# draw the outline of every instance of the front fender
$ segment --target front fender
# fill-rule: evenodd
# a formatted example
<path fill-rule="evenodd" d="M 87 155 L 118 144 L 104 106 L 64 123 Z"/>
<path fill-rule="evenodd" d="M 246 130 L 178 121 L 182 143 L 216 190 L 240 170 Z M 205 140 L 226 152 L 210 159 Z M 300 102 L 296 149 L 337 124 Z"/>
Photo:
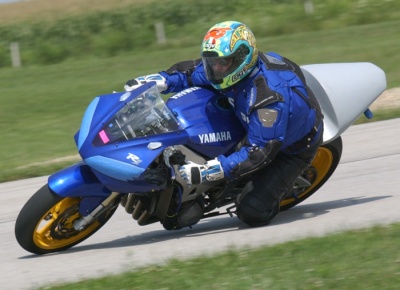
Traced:
<path fill-rule="evenodd" d="M 56 173 L 52 175 L 48 178 L 48 185 L 51 190 L 55 193 L 61 196 L 66 197 L 105 197 L 110 195 L 111 191 L 104 186 L 97 178 L 93 173 L 89 166 L 83 162 L 79 162 Z"/>

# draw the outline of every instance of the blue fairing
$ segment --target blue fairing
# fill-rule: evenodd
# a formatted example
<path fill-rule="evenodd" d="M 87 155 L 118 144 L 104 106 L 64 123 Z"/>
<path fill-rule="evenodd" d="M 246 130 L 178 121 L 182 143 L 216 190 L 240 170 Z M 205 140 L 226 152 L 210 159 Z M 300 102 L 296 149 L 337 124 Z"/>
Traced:
<path fill-rule="evenodd" d="M 63 170 L 49 177 L 49 187 L 56 193 L 62 196 L 99 197 L 95 203 L 113 192 L 127 193 L 134 192 L 138 194 L 162 190 L 167 186 L 172 174 L 162 161 L 164 149 L 170 146 L 183 145 L 210 159 L 222 154 L 229 154 L 245 135 L 245 131 L 236 117 L 232 108 L 224 97 L 215 92 L 200 88 L 192 88 L 170 97 L 166 103 L 162 99 L 156 89 L 155 83 L 148 83 L 131 92 L 115 93 L 96 97 L 88 107 L 84 115 L 80 129 L 74 138 L 83 162 Z"/>

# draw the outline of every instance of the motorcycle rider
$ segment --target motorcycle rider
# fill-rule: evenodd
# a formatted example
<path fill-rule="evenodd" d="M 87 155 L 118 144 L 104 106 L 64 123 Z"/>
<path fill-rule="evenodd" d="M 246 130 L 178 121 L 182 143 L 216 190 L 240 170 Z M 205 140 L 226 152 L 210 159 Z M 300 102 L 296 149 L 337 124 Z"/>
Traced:
<path fill-rule="evenodd" d="M 158 90 L 163 93 L 178 92 L 193 86 L 215 89 L 228 98 L 247 133 L 244 143 L 238 150 L 228 156 L 221 155 L 205 164 L 188 163 L 180 167 L 179 172 L 188 184 L 197 184 L 205 181 L 222 179 L 233 180 L 248 178 L 251 182 L 249 189 L 238 197 L 236 212 L 239 219 L 250 226 L 260 226 L 269 224 L 271 220 L 279 211 L 280 201 L 292 187 L 295 180 L 312 161 L 322 141 L 323 129 L 322 115 L 319 104 L 306 85 L 304 77 L 298 65 L 276 53 L 262 53 L 258 51 L 254 35 L 245 24 L 235 21 L 226 21 L 212 26 L 203 39 L 201 59 L 178 62 L 166 71 L 129 80 L 124 88 L 129 91 L 148 81 L 156 81 Z"/>

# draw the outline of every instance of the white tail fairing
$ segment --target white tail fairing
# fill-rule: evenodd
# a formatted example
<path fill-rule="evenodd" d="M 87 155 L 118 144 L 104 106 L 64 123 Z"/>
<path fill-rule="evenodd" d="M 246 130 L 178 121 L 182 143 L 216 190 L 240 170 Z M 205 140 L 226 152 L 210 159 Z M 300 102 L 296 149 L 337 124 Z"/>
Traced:
<path fill-rule="evenodd" d="M 301 66 L 308 85 L 314 93 L 320 104 L 324 115 L 324 143 L 328 142 L 336 138 L 344 132 L 381 94 L 386 88 L 386 77 L 384 71 L 372 63 L 362 62 L 358 63 L 343 63 L 321 64 L 314 64 Z"/>

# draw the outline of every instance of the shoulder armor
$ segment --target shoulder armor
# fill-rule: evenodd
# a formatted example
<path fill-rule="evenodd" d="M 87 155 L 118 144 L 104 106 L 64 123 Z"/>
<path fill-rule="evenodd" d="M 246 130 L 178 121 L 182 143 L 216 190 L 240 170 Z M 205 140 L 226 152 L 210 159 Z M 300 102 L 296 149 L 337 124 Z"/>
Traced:
<path fill-rule="evenodd" d="M 286 70 L 294 72 L 300 79 L 303 83 L 304 84 L 306 84 L 305 78 L 303 73 L 301 70 L 300 66 L 295 63 L 289 59 L 284 57 L 280 59 L 274 56 L 266 54 L 260 52 L 259 55 L 261 59 L 269 71 L 270 70 L 279 70 L 283 71 Z"/>
<path fill-rule="evenodd" d="M 255 101 L 249 110 L 249 114 L 253 112 L 255 110 L 259 108 L 264 107 L 270 104 L 277 102 L 284 102 L 284 99 L 282 95 L 274 91 L 268 86 L 264 76 L 260 75 L 254 80 L 254 84 L 256 88 L 257 92 Z"/>
<path fill-rule="evenodd" d="M 285 62 L 273 56 L 266 54 L 264 54 L 268 62 L 272 64 L 279 65 L 285 65 Z"/>
<path fill-rule="evenodd" d="M 291 66 L 283 60 L 280 59 L 271 55 L 265 54 L 260 52 L 259 55 L 261 59 L 267 68 L 267 69 L 272 70 L 292 70 Z"/>

